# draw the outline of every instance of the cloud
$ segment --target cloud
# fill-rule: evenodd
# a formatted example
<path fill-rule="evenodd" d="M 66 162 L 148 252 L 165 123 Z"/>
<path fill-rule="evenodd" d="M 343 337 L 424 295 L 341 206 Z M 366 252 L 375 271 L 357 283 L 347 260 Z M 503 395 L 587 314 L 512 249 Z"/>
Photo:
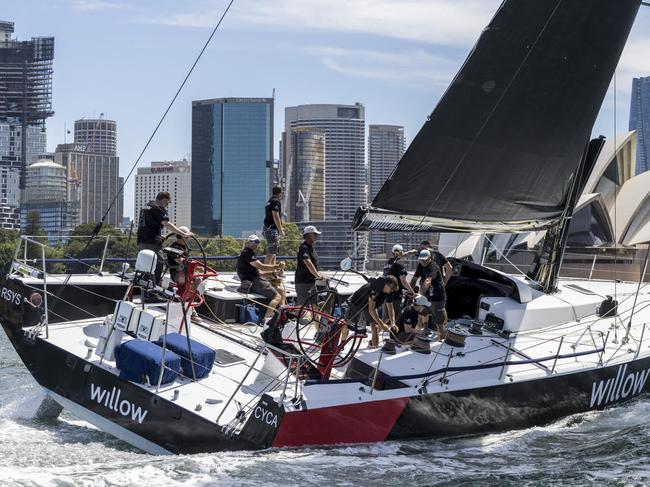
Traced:
<path fill-rule="evenodd" d="M 421 85 L 424 83 L 444 86 L 448 85 L 459 65 L 460 61 L 433 55 L 423 50 L 409 50 L 388 52 L 382 51 L 326 47 L 309 49 L 310 53 L 320 56 L 323 64 L 333 71 L 347 75 L 385 81 L 391 81 Z"/>
<path fill-rule="evenodd" d="M 650 76 L 650 56 L 648 56 L 648 46 L 650 46 L 650 37 L 641 37 L 629 40 L 622 54 L 617 71 L 617 87 L 618 91 L 628 94 L 631 92 L 632 78 L 642 76 Z"/>
<path fill-rule="evenodd" d="M 472 43 L 494 13 L 500 2 L 496 0 L 365 0 L 244 0 L 234 4 L 230 25 L 239 24 L 276 28 L 329 31 L 368 34 L 427 43 L 466 47 Z M 192 11 L 158 16 L 153 22 L 186 27 L 212 27 L 225 7 L 225 1 L 205 0 L 195 3 Z"/>
<path fill-rule="evenodd" d="M 71 7 L 77 10 L 90 11 L 124 10 L 129 10 L 133 7 L 131 5 L 126 3 L 112 2 L 104 0 L 74 0 Z"/>

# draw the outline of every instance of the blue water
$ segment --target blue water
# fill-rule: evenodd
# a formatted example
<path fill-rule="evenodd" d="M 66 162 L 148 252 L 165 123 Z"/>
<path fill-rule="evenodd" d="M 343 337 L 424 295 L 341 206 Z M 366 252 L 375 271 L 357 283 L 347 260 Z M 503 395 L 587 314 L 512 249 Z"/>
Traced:
<path fill-rule="evenodd" d="M 39 421 L 32 418 L 42 393 L 16 355 L 2 332 L 0 342 L 0 486 L 195 486 L 214 485 L 251 486 L 354 485 L 375 486 L 405 485 L 414 486 L 437 485 L 525 486 L 530 485 L 642 485 L 650 482 L 650 398 L 642 397 L 631 403 L 601 412 L 592 412 L 566 418 L 544 427 L 462 439 L 414 441 L 340 447 L 208 454 L 170 457 L 159 457 L 145 454 L 64 412 L 57 420 Z"/>

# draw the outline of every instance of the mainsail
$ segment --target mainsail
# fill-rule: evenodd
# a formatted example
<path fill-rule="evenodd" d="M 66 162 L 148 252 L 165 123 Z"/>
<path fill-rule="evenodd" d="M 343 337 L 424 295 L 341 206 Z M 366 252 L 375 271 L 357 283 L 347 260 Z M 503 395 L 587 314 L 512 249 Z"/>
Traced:
<path fill-rule="evenodd" d="M 557 222 L 565 208 L 572 178 L 588 144 L 593 126 L 640 4 L 640 0 L 505 0 L 438 104 L 370 206 L 358 209 L 354 224 L 356 230 L 421 231 L 467 231 L 512 232 L 545 228 Z"/>

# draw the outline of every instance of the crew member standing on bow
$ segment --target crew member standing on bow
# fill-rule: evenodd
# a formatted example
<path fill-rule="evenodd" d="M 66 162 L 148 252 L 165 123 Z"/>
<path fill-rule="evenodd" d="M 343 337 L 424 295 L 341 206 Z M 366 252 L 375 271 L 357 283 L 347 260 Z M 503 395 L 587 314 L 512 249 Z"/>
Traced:
<path fill-rule="evenodd" d="M 265 260 L 264 264 L 275 265 L 276 256 L 279 250 L 279 240 L 285 236 L 284 230 L 281 217 L 282 213 L 281 200 L 283 193 L 281 186 L 274 186 L 272 190 L 272 196 L 267 202 L 265 206 L 265 213 L 263 233 L 267 243 Z"/>
<path fill-rule="evenodd" d="M 171 195 L 167 192 L 159 192 L 155 200 L 149 202 L 146 207 L 141 210 L 139 217 L 139 221 L 137 235 L 138 250 L 153 250 L 158 255 L 155 273 L 156 282 L 160 284 L 163 265 L 163 261 L 165 257 L 161 252 L 163 239 L 162 234 L 163 228 L 184 238 L 188 238 L 194 235 L 190 232 L 184 232 L 169 221 L 169 217 L 166 209 L 171 201 Z"/>
<path fill-rule="evenodd" d="M 309 225 L 304 228 L 303 232 L 304 240 L 299 247 L 297 257 L 297 266 L 294 280 L 297 297 L 297 304 L 301 306 L 308 303 L 310 297 L 316 290 L 316 280 L 323 278 L 318 269 L 319 264 L 318 259 L 318 255 L 313 246 L 321 232 L 314 226 Z"/>

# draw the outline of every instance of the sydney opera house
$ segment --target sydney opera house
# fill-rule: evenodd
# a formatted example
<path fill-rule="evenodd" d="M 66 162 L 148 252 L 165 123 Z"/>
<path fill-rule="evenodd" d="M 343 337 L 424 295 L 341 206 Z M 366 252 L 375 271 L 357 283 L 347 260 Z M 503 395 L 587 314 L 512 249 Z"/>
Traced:
<path fill-rule="evenodd" d="M 650 171 L 635 175 L 637 147 L 637 135 L 635 130 L 621 135 L 615 140 L 608 140 L 602 150 L 580 198 L 571 223 L 566 256 L 562 268 L 562 274 L 578 277 L 630 280 L 638 280 L 643 268 L 643 262 L 650 240 Z M 440 234 L 439 250 L 449 256 L 468 259 L 510 272 L 513 266 L 525 271 L 544 237 L 544 231 L 515 234 Z"/>

